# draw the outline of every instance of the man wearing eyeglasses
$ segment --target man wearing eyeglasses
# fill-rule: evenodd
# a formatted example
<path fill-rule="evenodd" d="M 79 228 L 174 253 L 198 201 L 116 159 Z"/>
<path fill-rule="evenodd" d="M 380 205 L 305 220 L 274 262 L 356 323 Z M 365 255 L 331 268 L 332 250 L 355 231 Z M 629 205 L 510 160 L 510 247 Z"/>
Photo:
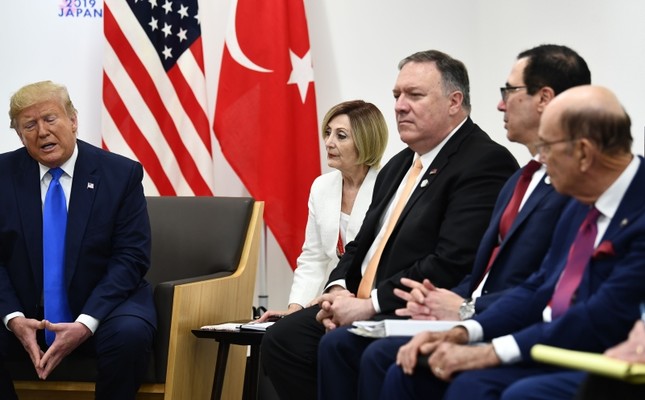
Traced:
<path fill-rule="evenodd" d="M 576 198 L 565 208 L 554 232 L 552 244 L 538 272 L 503 297 L 484 312 L 446 332 L 414 336 L 420 353 L 429 355 L 428 364 L 431 371 L 414 371 L 417 353 L 398 352 L 397 365 L 388 370 L 383 389 L 384 398 L 469 399 L 572 399 L 584 377 L 584 373 L 533 363 L 530 354 L 532 346 L 538 343 L 580 351 L 600 352 L 624 339 L 640 314 L 639 307 L 645 283 L 645 205 L 643 201 L 645 182 L 645 165 L 642 158 L 632 155 L 631 121 L 615 95 L 606 88 L 586 85 L 567 90 L 553 100 L 545 109 L 539 129 L 540 155 L 556 191 Z"/>
<path fill-rule="evenodd" d="M 480 243 L 471 273 L 451 290 L 436 288 L 428 279 L 423 283 L 406 279 L 402 281 L 412 291 L 394 290 L 397 295 L 407 301 L 407 308 L 396 311 L 398 315 L 411 317 L 415 319 L 464 320 L 482 312 L 491 304 L 538 269 L 550 243 L 551 235 L 562 210 L 569 198 L 556 192 L 547 180 L 544 167 L 538 160 L 537 148 L 540 117 L 546 106 L 554 97 L 567 88 L 590 83 L 590 72 L 584 59 L 569 47 L 549 44 L 538 46 L 520 53 L 501 91 L 502 97 L 496 108 L 504 114 L 504 126 L 509 140 L 526 146 L 533 158 L 528 164 L 509 179 L 500 193 L 488 227 Z M 338 398 L 345 392 L 350 397 L 369 399 L 378 397 L 387 368 L 394 363 L 399 347 L 407 343 L 409 338 L 387 338 L 375 341 L 357 336 L 346 330 L 341 329 L 327 334 L 323 339 L 319 353 L 320 388 L 321 398 Z"/>

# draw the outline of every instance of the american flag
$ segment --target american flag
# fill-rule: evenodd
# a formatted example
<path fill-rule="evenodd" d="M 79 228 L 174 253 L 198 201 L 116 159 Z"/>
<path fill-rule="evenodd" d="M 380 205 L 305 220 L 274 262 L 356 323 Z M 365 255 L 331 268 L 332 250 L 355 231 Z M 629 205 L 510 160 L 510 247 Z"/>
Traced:
<path fill-rule="evenodd" d="M 206 89 L 202 43 L 197 0 L 104 0 L 104 33 L 106 42 L 103 69 L 103 94 L 102 147 L 141 162 L 145 170 L 144 186 L 147 195 L 213 195 L 213 178 L 212 133 L 206 111 Z"/>

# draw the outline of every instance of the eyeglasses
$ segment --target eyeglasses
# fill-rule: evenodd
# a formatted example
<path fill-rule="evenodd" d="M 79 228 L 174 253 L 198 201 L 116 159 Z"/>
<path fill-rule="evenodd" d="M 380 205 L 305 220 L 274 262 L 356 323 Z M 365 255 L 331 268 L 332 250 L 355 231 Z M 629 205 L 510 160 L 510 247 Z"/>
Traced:
<path fill-rule="evenodd" d="M 563 139 L 551 141 L 544 141 L 542 140 L 536 143 L 535 146 L 536 150 L 538 154 L 544 154 L 550 152 L 551 146 L 559 143 L 563 143 L 570 142 L 578 140 L 578 139 L 569 138 L 567 139 Z"/>
<path fill-rule="evenodd" d="M 526 89 L 528 87 L 526 86 L 506 86 L 504 87 L 500 87 L 500 91 L 503 103 L 504 102 L 506 102 L 509 94 L 509 92 L 514 92 L 522 89 Z"/>

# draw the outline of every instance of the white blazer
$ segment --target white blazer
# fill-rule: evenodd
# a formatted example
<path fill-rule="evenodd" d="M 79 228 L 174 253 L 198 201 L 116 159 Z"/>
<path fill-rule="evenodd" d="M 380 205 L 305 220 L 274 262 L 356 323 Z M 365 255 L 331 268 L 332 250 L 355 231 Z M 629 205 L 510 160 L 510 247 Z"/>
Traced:
<path fill-rule="evenodd" d="M 336 251 L 338 241 L 340 225 L 342 186 L 342 176 L 340 171 L 336 170 L 322 175 L 315 179 L 311 187 L 308 205 L 309 212 L 304 241 L 301 254 L 298 258 L 288 304 L 295 303 L 305 307 L 316 297 L 320 294 L 329 274 L 339 261 Z M 354 239 L 361 226 L 367 210 L 370 204 L 376 177 L 380 168 L 371 167 L 368 172 L 356 196 L 346 231 L 346 242 L 348 243 Z"/>

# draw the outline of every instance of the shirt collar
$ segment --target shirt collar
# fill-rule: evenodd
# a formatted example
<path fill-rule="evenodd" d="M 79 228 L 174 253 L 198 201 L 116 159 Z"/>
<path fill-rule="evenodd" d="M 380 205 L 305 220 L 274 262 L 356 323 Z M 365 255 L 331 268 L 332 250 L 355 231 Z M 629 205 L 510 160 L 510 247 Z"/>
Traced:
<path fill-rule="evenodd" d="M 430 166 L 438 154 L 444 146 L 450 139 L 462 126 L 466 121 L 469 118 L 467 117 L 456 126 L 441 142 L 430 151 L 424 154 L 419 156 L 421 160 L 424 170 L 429 166 Z"/>
<path fill-rule="evenodd" d="M 64 172 L 71 177 L 73 177 L 73 173 L 75 165 L 78 155 L 78 147 L 76 143 L 74 149 L 74 150 L 70 158 L 59 167 L 64 171 Z M 45 175 L 49 172 L 50 168 L 39 163 L 40 177 L 41 182 Z"/>
<path fill-rule="evenodd" d="M 633 156 L 632 160 L 618 178 L 610 185 L 608 189 L 600 195 L 594 205 L 602 214 L 604 216 L 612 219 L 618 208 L 624 195 L 634 178 L 638 170 L 640 163 L 640 158 L 636 156 Z"/>

